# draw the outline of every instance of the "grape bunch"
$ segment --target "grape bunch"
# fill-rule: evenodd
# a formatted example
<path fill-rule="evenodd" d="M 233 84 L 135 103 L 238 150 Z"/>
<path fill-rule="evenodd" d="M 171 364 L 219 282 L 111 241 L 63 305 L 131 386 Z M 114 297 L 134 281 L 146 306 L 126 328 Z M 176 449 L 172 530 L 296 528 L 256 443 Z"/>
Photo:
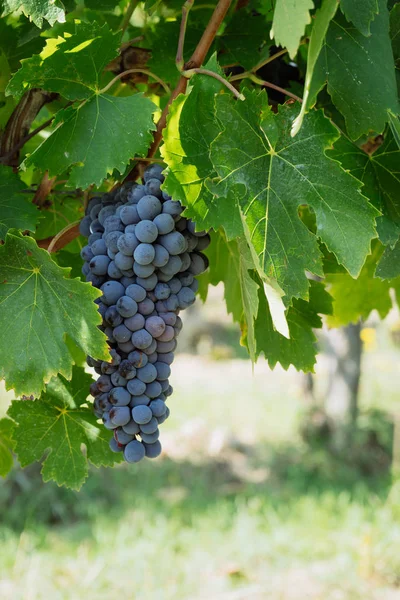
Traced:
<path fill-rule="evenodd" d="M 145 170 L 143 184 L 126 183 L 116 190 L 91 199 L 80 225 L 80 233 L 89 239 L 81 254 L 84 264 L 82 271 L 88 282 L 101 289 L 103 296 L 96 302 L 103 321 L 101 328 L 107 336 L 112 362 L 101 362 L 88 357 L 88 364 L 94 368 L 99 377 L 91 386 L 90 392 L 94 399 L 94 413 L 113 434 L 110 443 L 111 450 L 124 453 L 126 462 L 139 462 L 143 457 L 156 458 L 160 453 L 159 426 L 170 416 L 166 401 L 173 391 L 169 379 L 178 337 L 182 327 L 179 312 L 193 304 L 198 287 L 196 277 L 208 268 L 208 258 L 201 252 L 211 243 L 207 232 L 197 232 L 192 221 L 181 216 L 183 208 L 160 188 L 163 181 L 162 166 L 154 164 Z"/>

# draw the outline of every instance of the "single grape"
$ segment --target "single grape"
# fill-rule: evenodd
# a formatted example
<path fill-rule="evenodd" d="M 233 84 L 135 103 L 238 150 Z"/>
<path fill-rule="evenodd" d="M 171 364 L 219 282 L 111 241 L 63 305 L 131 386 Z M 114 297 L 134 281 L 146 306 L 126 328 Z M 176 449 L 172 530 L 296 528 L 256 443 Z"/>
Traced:
<path fill-rule="evenodd" d="M 109 414 L 111 422 L 117 426 L 121 426 L 125 425 L 129 422 L 131 418 L 130 409 L 128 406 L 116 406 L 111 409 Z"/>
<path fill-rule="evenodd" d="M 152 459 L 156 458 L 160 455 L 162 451 L 162 447 L 159 441 L 158 440 L 153 443 L 145 443 L 143 440 L 143 444 L 145 448 L 145 456 L 148 458 Z"/>
<path fill-rule="evenodd" d="M 140 243 L 136 248 L 133 254 L 134 260 L 140 265 L 149 265 L 153 260 L 155 256 L 155 251 L 153 245 L 149 243 Z"/>
<path fill-rule="evenodd" d="M 94 220 L 93 219 L 90 225 L 90 231 L 92 234 L 97 233 L 103 233 L 104 231 L 104 229 L 100 222 L 97 219 Z"/>
<path fill-rule="evenodd" d="M 132 420 L 128 423 L 129 424 L 124 425 L 122 429 L 126 434 L 134 436 L 140 432 L 140 428 L 139 425 Z"/>
<path fill-rule="evenodd" d="M 135 261 L 134 260 L 133 269 L 133 270 L 136 276 L 142 278 L 146 278 L 153 274 L 155 270 L 155 268 L 153 264 L 152 263 L 147 265 L 141 265 Z"/>
<path fill-rule="evenodd" d="M 159 398 L 156 399 L 151 401 L 149 406 L 153 414 L 153 416 L 158 417 L 162 416 L 166 411 L 166 405 L 164 401 Z"/>
<path fill-rule="evenodd" d="M 165 342 L 169 342 L 170 341 L 175 337 L 175 333 L 174 328 L 170 326 L 166 326 L 165 330 L 162 335 L 160 335 L 157 339 L 157 341 Z"/>
<path fill-rule="evenodd" d="M 91 220 L 89 215 L 86 215 L 80 222 L 79 227 L 79 231 L 81 235 L 88 238 L 91 232 L 90 229 Z"/>
<path fill-rule="evenodd" d="M 153 417 L 152 411 L 151 410 L 148 406 L 144 405 L 138 405 L 140 406 L 135 406 L 132 410 L 132 417 L 136 423 L 140 424 L 138 425 L 143 425 L 150 422 Z"/>
<path fill-rule="evenodd" d="M 90 262 L 89 266 L 93 274 L 96 275 L 101 276 L 106 274 L 110 260 L 108 256 L 104 255 L 99 255 L 93 257 Z"/>
<path fill-rule="evenodd" d="M 211 239 L 209 234 L 205 234 L 204 236 L 200 237 L 197 238 L 197 250 L 200 251 L 207 249 L 211 242 Z"/>
<path fill-rule="evenodd" d="M 120 216 L 121 221 L 126 225 L 135 224 L 139 222 L 140 218 L 138 214 L 137 206 L 132 204 L 130 205 L 126 205 L 121 207 Z"/>
<path fill-rule="evenodd" d="M 138 350 L 136 350 L 129 354 L 128 359 L 134 366 L 135 368 L 139 368 L 146 365 L 148 361 L 147 355 L 143 352 Z"/>
<path fill-rule="evenodd" d="M 121 376 L 127 380 L 129 380 L 133 379 L 136 375 L 136 368 L 133 364 L 129 359 L 126 359 L 122 360 L 119 366 L 119 372 Z"/>
<path fill-rule="evenodd" d="M 160 235 L 164 235 L 169 233 L 173 231 L 175 227 L 175 223 L 173 217 L 169 214 L 163 213 L 156 216 L 153 221 L 156 226 Z"/>
<path fill-rule="evenodd" d="M 191 257 L 191 264 L 189 268 L 189 272 L 195 276 L 199 275 L 205 271 L 208 267 L 208 260 L 206 256 L 200 253 L 194 252 Z"/>
<path fill-rule="evenodd" d="M 124 446 L 127 444 L 131 441 L 135 439 L 135 435 L 131 433 L 125 432 L 125 427 L 130 425 L 128 424 L 133 422 L 130 418 L 130 421 L 126 424 L 125 425 L 114 430 L 114 439 L 120 444 L 118 445 Z"/>
<path fill-rule="evenodd" d="M 158 353 L 156 352 L 152 352 L 148 357 L 148 362 L 152 364 L 154 364 L 158 359 Z"/>
<path fill-rule="evenodd" d="M 182 285 L 180 281 L 177 277 L 174 277 L 170 280 L 169 285 L 170 289 L 172 294 L 178 294 L 182 287 Z"/>
<path fill-rule="evenodd" d="M 155 338 L 157 338 L 164 333 L 166 326 L 165 322 L 161 317 L 157 316 L 151 316 L 146 319 L 145 324 L 145 329 Z"/>
<path fill-rule="evenodd" d="M 155 163 L 148 167 L 144 173 L 143 178 L 145 183 L 150 180 L 150 179 L 155 178 L 162 182 L 164 181 L 164 177 L 162 174 L 164 167 L 159 164 Z"/>
<path fill-rule="evenodd" d="M 130 257 L 132 257 L 135 250 L 139 246 L 139 241 L 134 233 L 126 232 L 118 238 L 117 243 L 118 248 L 121 253 Z"/>
<path fill-rule="evenodd" d="M 191 289 L 187 287 L 183 287 L 178 293 L 177 295 L 179 303 L 179 308 L 184 309 L 192 305 L 195 301 L 195 294 Z"/>
<path fill-rule="evenodd" d="M 145 323 L 145 319 L 143 315 L 142 315 L 138 313 L 133 316 L 125 319 L 124 321 L 124 325 L 132 332 L 137 331 L 144 328 Z"/>
<path fill-rule="evenodd" d="M 177 295 L 173 294 L 171 294 L 169 298 L 165 301 L 165 305 L 167 309 L 167 311 L 175 311 L 178 309 L 179 305 L 179 301 Z"/>
<path fill-rule="evenodd" d="M 164 362 L 156 362 L 154 366 L 155 366 L 157 373 L 157 379 L 158 381 L 162 381 L 166 380 L 170 377 L 171 371 L 170 366 Z"/>
<path fill-rule="evenodd" d="M 109 277 L 113 279 L 121 279 L 123 275 L 122 271 L 118 268 L 113 260 L 111 260 L 108 266 L 107 272 Z"/>
<path fill-rule="evenodd" d="M 132 408 L 137 407 L 135 406 L 149 405 L 150 401 L 150 398 L 145 394 L 141 394 L 143 395 L 133 395 L 130 403 L 130 407 Z"/>
<path fill-rule="evenodd" d="M 155 241 L 158 236 L 158 230 L 155 224 L 150 220 L 142 220 L 136 225 L 135 230 L 135 234 L 139 241 L 145 243 L 151 243 Z"/>
<path fill-rule="evenodd" d="M 92 259 L 94 255 L 92 250 L 90 246 L 88 244 L 81 249 L 80 255 L 83 260 L 88 262 Z"/>
<path fill-rule="evenodd" d="M 146 396 L 147 396 L 152 399 L 159 397 L 159 396 L 162 392 L 162 388 L 161 384 L 157 381 L 152 381 L 146 385 L 146 393 L 145 391 Z"/>
<path fill-rule="evenodd" d="M 199 283 L 197 279 L 194 279 L 193 283 L 189 286 L 192 291 L 196 294 L 199 288 Z"/>
<path fill-rule="evenodd" d="M 109 205 L 102 207 L 98 215 L 98 219 L 100 223 L 104 226 L 105 219 L 110 216 L 114 215 L 115 211 L 115 207 L 112 205 Z"/>
<path fill-rule="evenodd" d="M 138 312 L 143 315 L 146 316 L 151 314 L 154 310 L 154 304 L 149 298 L 145 298 L 145 300 L 139 303 L 138 304 Z"/>
<path fill-rule="evenodd" d="M 160 433 L 158 427 L 157 429 L 154 433 L 150 434 L 148 434 L 141 432 L 140 437 L 141 435 L 142 442 L 146 444 L 153 444 L 158 440 Z"/>
<path fill-rule="evenodd" d="M 158 198 L 162 198 L 161 183 L 159 179 L 152 178 L 147 180 L 145 187 L 146 189 L 146 193 L 151 196 L 155 196 Z"/>
<path fill-rule="evenodd" d="M 120 297 L 124 294 L 125 290 L 124 286 L 120 283 L 116 281 L 108 281 L 101 286 L 101 290 L 103 294 L 102 300 L 105 304 L 110 305 L 115 304 Z"/>
<path fill-rule="evenodd" d="M 153 260 L 153 265 L 156 267 L 161 267 L 165 266 L 168 262 L 169 258 L 169 254 L 167 250 L 162 246 L 159 244 L 154 244 L 155 256 Z"/>
<path fill-rule="evenodd" d="M 121 233 L 124 229 L 124 225 L 123 224 L 118 216 L 113 215 L 108 217 L 104 220 L 104 230 L 107 234 L 108 233 L 112 231 L 121 231 Z"/>
<path fill-rule="evenodd" d="M 128 342 L 119 342 L 118 344 L 118 348 L 123 352 L 126 354 L 129 354 L 135 348 L 131 340 L 126 341 Z"/>
<path fill-rule="evenodd" d="M 135 378 L 129 381 L 128 380 L 127 388 L 129 392 L 133 396 L 139 396 L 143 395 L 146 389 L 146 384 L 140 380 L 135 377 Z"/>
<path fill-rule="evenodd" d="M 186 251 L 187 244 L 185 239 L 182 234 L 177 231 L 172 232 L 165 235 L 159 236 L 159 243 L 168 251 L 170 255 L 178 255 Z"/>
<path fill-rule="evenodd" d="M 137 378 L 147 384 L 152 382 L 156 379 L 157 375 L 157 371 L 153 364 L 149 363 L 148 364 L 141 368 L 137 369 Z"/>
<path fill-rule="evenodd" d="M 147 354 L 147 356 L 148 356 L 154 353 L 156 349 L 157 343 L 157 342 L 154 338 L 151 343 L 148 347 L 143 350 L 143 352 Z"/>
<path fill-rule="evenodd" d="M 112 384 L 117 387 L 126 386 L 127 382 L 127 379 L 121 375 L 121 373 L 117 371 L 116 371 L 110 375 Z"/>
<path fill-rule="evenodd" d="M 151 434 L 155 432 L 158 428 L 158 422 L 156 418 L 152 417 L 148 422 L 144 423 L 140 423 L 140 428 L 141 432 L 148 434 Z M 148 406 L 147 409 L 148 407 L 151 414 L 152 414 L 151 410 Z"/>
<path fill-rule="evenodd" d="M 170 312 L 166 313 L 161 313 L 160 316 L 164 321 L 166 325 L 169 325 L 174 326 L 176 322 L 177 315 L 173 312 Z"/>
<path fill-rule="evenodd" d="M 108 324 L 112 327 L 116 327 L 121 324 L 122 324 L 123 319 L 116 307 L 117 306 L 113 305 L 107 308 L 105 315 L 105 319 Z"/>
<path fill-rule="evenodd" d="M 121 342 L 126 342 L 131 339 L 132 333 L 124 324 L 122 324 L 114 328 L 113 332 L 113 336 L 116 341 L 120 343 Z"/>
<path fill-rule="evenodd" d="M 132 333 L 131 336 L 132 342 L 137 349 L 144 349 L 148 347 L 151 343 L 153 338 L 152 337 L 145 329 L 141 329 Z"/>
<path fill-rule="evenodd" d="M 146 296 L 146 290 L 139 285 L 135 284 L 133 284 L 126 288 L 126 295 L 130 297 L 138 303 L 144 300 Z"/>
<path fill-rule="evenodd" d="M 186 271 L 189 267 L 191 263 L 191 258 L 189 252 L 186 252 L 181 255 L 180 256 L 182 264 L 182 265 L 179 271 L 181 273 Z"/>
<path fill-rule="evenodd" d="M 140 199 L 137 205 L 137 209 L 139 216 L 142 220 L 142 222 L 146 220 L 152 220 L 161 213 L 162 207 L 160 200 L 155 196 L 150 195 L 146 195 Z"/>
<path fill-rule="evenodd" d="M 180 275 L 179 276 L 179 280 L 181 283 L 181 288 L 182 286 L 186 287 L 190 286 L 193 282 L 194 281 L 194 277 L 191 273 L 187 272 Z"/>
<path fill-rule="evenodd" d="M 131 400 L 131 396 L 125 387 L 114 387 L 110 392 L 108 398 L 109 402 L 115 406 L 127 406 Z"/>
<path fill-rule="evenodd" d="M 155 298 L 158 300 L 163 300 L 168 298 L 171 292 L 171 290 L 168 284 L 160 282 L 155 286 L 154 291 Z"/>
<path fill-rule="evenodd" d="M 175 221 L 180 218 L 180 214 L 182 213 L 183 209 L 179 202 L 174 201 L 172 200 L 168 200 L 163 203 L 162 210 L 163 213 L 169 214 L 173 217 Z"/>
<path fill-rule="evenodd" d="M 137 440 L 133 440 L 126 445 L 124 449 L 124 457 L 126 461 L 130 463 L 134 463 L 138 462 L 144 458 L 145 454 L 145 448 L 143 444 Z"/>
<path fill-rule="evenodd" d="M 120 231 L 114 231 L 107 233 L 104 237 L 105 243 L 106 241 L 107 248 L 116 254 L 119 251 L 117 243 L 119 238 L 124 234 Z"/>
<path fill-rule="evenodd" d="M 116 306 L 118 311 L 122 317 L 126 318 L 134 316 L 137 312 L 138 308 L 137 303 L 129 296 L 125 295 L 118 299 Z M 125 339 L 121 341 L 126 341 Z"/>
<path fill-rule="evenodd" d="M 107 253 L 107 247 L 105 242 L 102 238 L 98 240 L 97 240 L 92 244 L 91 248 L 93 255 L 106 255 Z"/>
<path fill-rule="evenodd" d="M 97 380 L 96 384 L 101 393 L 106 393 L 108 392 L 113 388 L 110 377 L 106 375 L 101 375 Z"/>
<path fill-rule="evenodd" d="M 158 341 L 157 344 L 157 352 L 162 354 L 165 353 L 173 352 L 176 348 L 176 341 L 175 339 L 167 342 L 162 342 Z"/>
<path fill-rule="evenodd" d="M 118 252 L 115 257 L 115 263 L 118 268 L 122 271 L 126 271 L 132 268 L 133 264 L 133 257 L 122 253 L 123 252 Z"/>
<path fill-rule="evenodd" d="M 112 437 L 109 442 L 109 444 L 111 451 L 116 453 L 124 451 L 123 450 L 123 446 L 119 444 L 117 440 L 113 437 Z"/>
<path fill-rule="evenodd" d="M 146 194 L 145 187 L 146 186 L 138 184 L 135 188 L 134 187 L 128 195 L 128 202 L 131 203 L 137 204 L 138 201 Z"/>
<path fill-rule="evenodd" d="M 154 273 L 148 277 L 145 278 L 137 277 L 137 283 L 143 287 L 147 291 L 155 290 L 154 289 L 156 285 L 157 285 L 158 281 L 157 275 Z"/>

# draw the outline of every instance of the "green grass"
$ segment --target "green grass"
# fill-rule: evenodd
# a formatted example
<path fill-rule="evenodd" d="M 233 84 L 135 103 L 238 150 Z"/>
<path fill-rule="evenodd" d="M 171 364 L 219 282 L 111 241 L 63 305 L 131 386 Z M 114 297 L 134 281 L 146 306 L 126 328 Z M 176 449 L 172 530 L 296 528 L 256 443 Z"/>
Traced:
<path fill-rule="evenodd" d="M 309 452 L 297 435 L 298 419 L 303 407 L 300 382 L 296 373 L 270 372 L 264 364 L 257 365 L 253 377 L 250 365 L 246 361 L 209 362 L 204 359 L 181 357 L 174 366 L 172 416 L 162 429 L 168 456 L 154 462 L 108 470 L 93 470 L 80 494 L 41 483 L 38 467 L 25 472 L 17 469 L 0 488 L 0 600 L 228 600 L 399 600 L 400 591 L 400 484 L 392 486 L 388 474 L 362 475 L 354 465 L 328 459 L 323 451 Z M 363 387 L 363 405 L 393 408 L 398 397 L 396 379 L 387 375 L 398 366 L 398 355 L 394 353 L 390 359 L 367 355 Z"/>

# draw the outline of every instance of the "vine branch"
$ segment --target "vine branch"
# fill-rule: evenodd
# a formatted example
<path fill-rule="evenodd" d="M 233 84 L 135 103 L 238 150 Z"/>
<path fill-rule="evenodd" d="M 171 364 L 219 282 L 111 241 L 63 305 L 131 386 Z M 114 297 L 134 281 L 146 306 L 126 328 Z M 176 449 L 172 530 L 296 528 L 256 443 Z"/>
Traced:
<path fill-rule="evenodd" d="M 128 6 L 125 14 L 123 18 L 120 27 L 123 36 L 128 26 L 133 13 L 135 9 L 139 3 L 139 0 L 131 0 Z"/>
<path fill-rule="evenodd" d="M 41 131 L 50 125 L 55 117 L 51 117 L 41 125 L 34 130 L 30 133 L 22 138 L 8 153 L 0 157 L 0 163 L 7 163 L 9 159 L 13 157 L 15 153 L 23 147 L 27 142 Z"/>
<path fill-rule="evenodd" d="M 184 66 L 184 70 L 189 70 L 195 68 L 199 68 L 203 62 L 209 50 L 217 32 L 225 17 L 232 0 L 219 0 L 202 36 L 190 59 Z M 157 150 L 162 140 L 162 132 L 165 127 L 170 105 L 178 95 L 186 91 L 188 79 L 182 74 L 166 105 L 157 124 L 157 127 L 153 137 L 153 141 L 148 153 L 148 158 L 153 157 Z M 127 176 L 126 180 L 132 180 L 136 179 L 138 172 L 137 164 Z"/>
<path fill-rule="evenodd" d="M 222 83 L 228 89 L 240 100 L 245 100 L 245 97 L 232 85 L 224 78 L 219 74 L 207 69 L 201 68 L 194 68 L 187 71 L 182 72 L 183 75 L 189 78 L 194 74 L 202 74 L 213 77 Z"/>
<path fill-rule="evenodd" d="M 265 87 L 273 89 L 301 103 L 302 103 L 303 99 L 298 96 L 279 86 L 269 82 L 263 80 L 259 78 L 254 75 L 248 75 L 247 78 L 259 85 L 265 86 Z"/>

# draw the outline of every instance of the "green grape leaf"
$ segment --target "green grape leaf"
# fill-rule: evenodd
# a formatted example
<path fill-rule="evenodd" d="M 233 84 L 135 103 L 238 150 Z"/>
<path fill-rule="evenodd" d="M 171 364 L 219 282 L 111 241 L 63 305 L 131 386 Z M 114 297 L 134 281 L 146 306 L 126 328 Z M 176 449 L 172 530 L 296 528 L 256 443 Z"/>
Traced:
<path fill-rule="evenodd" d="M 310 280 L 309 302 L 300 299 L 293 299 L 293 305 L 287 310 L 287 319 L 290 335 L 289 340 L 274 329 L 268 304 L 260 287 L 259 292 L 259 310 L 255 325 L 255 333 L 257 348 L 257 355 L 263 353 L 270 367 L 274 368 L 278 362 L 286 370 L 292 365 L 298 370 L 313 372 L 316 361 L 317 349 L 317 340 L 312 329 L 322 327 L 322 322 L 320 314 L 328 315 L 332 313 L 332 299 L 325 289 L 322 283 Z"/>
<path fill-rule="evenodd" d="M 373 253 L 368 258 L 359 276 L 355 281 L 346 273 L 333 273 L 325 275 L 329 292 L 333 298 L 333 315 L 328 318 L 328 324 L 333 327 L 337 327 L 357 322 L 360 318 L 365 320 L 373 310 L 377 310 L 382 319 L 387 315 L 392 306 L 392 302 L 389 293 L 393 283 L 389 281 L 383 281 L 374 276 L 376 265 L 382 253 L 382 247 L 379 243 L 375 245 Z"/>
<path fill-rule="evenodd" d="M 362 193 L 369 198 L 370 202 L 383 214 L 377 218 L 377 229 L 380 239 L 384 245 L 396 243 L 400 233 L 400 151 L 389 129 L 382 144 L 373 154 L 369 155 L 343 136 L 336 141 L 333 149 L 328 151 L 327 155 L 341 162 L 342 167 L 363 183 Z"/>
<path fill-rule="evenodd" d="M 4 240 L 8 230 L 12 228 L 23 230 L 35 231 L 36 225 L 41 215 L 36 206 L 32 204 L 31 199 L 27 194 L 21 193 L 27 188 L 13 171 L 11 167 L 0 165 L 0 240 Z"/>
<path fill-rule="evenodd" d="M 36 230 L 35 237 L 38 241 L 55 235 L 68 225 L 80 220 L 84 215 L 83 199 L 75 197 L 68 197 L 68 195 L 54 195 L 49 198 L 45 205 L 41 210 L 41 220 Z M 68 244 L 68 252 L 80 252 L 82 245 L 82 239 L 78 238 Z"/>
<path fill-rule="evenodd" d="M 222 233 L 215 233 L 212 237 L 212 242 L 207 252 L 210 262 L 210 267 L 204 277 L 208 284 L 215 285 L 223 281 L 225 291 L 224 296 L 228 314 L 232 315 L 234 321 L 240 324 L 243 338 L 245 337 L 251 359 L 255 361 L 256 343 L 254 332 L 254 323 L 258 310 L 258 285 L 250 275 L 250 271 L 253 267 L 252 259 L 247 245 L 243 237 L 228 241 Z"/>
<path fill-rule="evenodd" d="M 45 47 L 41 53 L 21 61 L 22 65 L 9 82 L 6 93 L 10 95 L 21 95 L 28 89 L 39 88 L 58 93 L 70 100 L 81 100 L 90 98 L 100 90 L 100 77 L 106 65 L 117 55 L 121 35 L 112 32 L 107 25 L 101 27 L 96 23 L 86 23 L 82 22 L 75 25 L 75 32 L 72 36 L 68 36 L 48 39 Z"/>
<path fill-rule="evenodd" d="M 300 129 L 306 113 L 313 104 L 309 99 L 312 81 L 313 81 L 314 72 L 319 56 L 325 41 L 326 34 L 330 23 L 336 13 L 338 5 L 337 0 L 324 0 L 321 8 L 317 10 L 315 15 L 309 43 L 308 47 L 307 68 L 305 80 L 303 100 L 300 112 L 298 116 L 295 120 L 292 127 L 292 136 L 296 135 Z"/>
<path fill-rule="evenodd" d="M 43 459 L 42 473 L 44 481 L 54 480 L 58 484 L 78 491 L 88 476 L 88 461 L 97 466 L 111 466 L 120 460 L 120 456 L 112 453 L 109 447 L 110 432 L 97 423 L 90 406 L 87 406 L 87 398 L 92 377 L 86 373 L 82 367 L 73 367 L 71 382 L 60 376 L 52 378 L 39 400 L 25 401 L 17 400 L 13 401 L 7 413 L 16 423 L 13 438 L 15 442 L 15 450 L 22 467 Z M 86 452 L 82 452 L 82 445 L 86 447 Z"/>
<path fill-rule="evenodd" d="M 379 13 L 371 24 L 371 35 L 366 37 L 345 20 L 339 12 L 331 22 L 326 36 L 324 45 L 313 74 L 307 106 L 313 106 L 317 95 L 327 82 L 327 88 L 334 104 L 344 116 L 347 130 L 351 138 L 355 140 L 362 135 L 371 132 L 382 132 L 388 119 L 387 111 L 392 110 L 396 115 L 398 111 L 397 90 L 393 56 L 389 32 L 389 18 L 385 0 L 379 0 Z M 379 55 L 379 60 L 374 59 Z"/>
<path fill-rule="evenodd" d="M 14 424 L 11 420 L 3 417 L 0 421 L 0 476 L 5 477 L 10 471 L 13 466 L 14 461 L 12 452 L 14 448 L 14 443 L 12 437 L 13 432 L 14 428 Z"/>
<path fill-rule="evenodd" d="M 122 175 L 133 156 L 144 156 L 152 139 L 152 132 L 155 128 L 152 116 L 156 106 L 141 94 L 124 97 L 117 97 L 101 94 L 87 101 L 77 108 L 70 107 L 58 113 L 60 119 L 65 119 L 54 131 L 23 163 L 25 167 L 34 166 L 43 170 L 48 169 L 50 176 L 59 174 L 71 168 L 68 187 L 86 189 L 90 184 L 100 185 L 104 178 L 116 168 Z"/>
<path fill-rule="evenodd" d="M 229 238 L 242 234 L 242 228 L 239 211 L 232 205 L 228 205 L 224 200 L 216 202 L 214 195 L 209 191 L 205 184 L 206 179 L 216 175 L 209 156 L 210 146 L 220 131 L 215 115 L 215 95 L 223 89 L 223 85 L 214 78 L 203 75 L 197 75 L 192 78 L 193 86 L 189 95 L 180 95 L 171 105 L 166 129 L 163 137 L 164 143 L 160 151 L 169 169 L 163 188 L 176 200 L 178 200 L 186 207 L 185 216 L 194 220 L 200 229 L 218 228 L 223 225 Z M 204 67 L 221 75 L 223 74 L 217 63 L 215 54 Z"/>
<path fill-rule="evenodd" d="M 323 275 L 318 237 L 354 277 L 358 275 L 370 249 L 371 239 L 376 237 L 375 220 L 378 212 L 360 192 L 360 183 L 325 155 L 325 151 L 338 138 L 338 132 L 319 110 L 306 116 L 302 129 L 294 140 L 290 135 L 291 126 L 298 113 L 298 106 L 281 106 L 277 115 L 273 113 L 268 105 L 266 93 L 248 92 L 245 102 L 234 101 L 226 94 L 216 97 L 217 117 L 224 129 L 211 145 L 211 159 L 220 179 L 213 189 L 221 197 L 226 196 L 228 189 L 230 196 L 242 210 L 261 269 L 269 279 L 276 280 L 285 293 L 288 301 L 293 297 L 308 298 L 309 282 L 305 274 L 306 270 L 317 275 Z M 300 205 L 309 205 L 316 215 L 316 235 L 309 231 L 299 218 L 298 209 Z"/>
<path fill-rule="evenodd" d="M 379 11 L 379 7 L 378 0 L 341 0 L 340 5 L 342 11 L 348 21 L 352 22 L 361 33 L 365 36 L 370 36 L 370 25 L 373 20 Z"/>
<path fill-rule="evenodd" d="M 2 9 L 2 16 L 21 10 L 37 27 L 41 28 L 45 19 L 52 27 L 56 21 L 63 23 L 65 21 L 65 13 L 63 3 L 59 0 L 2 0 L 0 6 Z"/>
<path fill-rule="evenodd" d="M 38 395 L 51 377 L 59 373 L 68 378 L 71 377 L 72 358 L 65 342 L 65 335 L 69 335 L 84 352 L 96 358 L 106 360 L 109 355 L 105 335 L 96 327 L 102 322 L 93 301 L 102 294 L 90 285 L 75 279 L 68 279 L 69 269 L 64 269 L 55 264 L 45 250 L 38 248 L 34 240 L 28 237 L 21 236 L 13 231 L 7 234 L 5 244 L 0 247 L 0 314 L 2 337 L 0 343 L 0 376 L 6 380 L 7 389 L 14 388 L 17 395 L 26 394 Z"/>
<path fill-rule="evenodd" d="M 387 246 L 377 266 L 375 273 L 376 277 L 383 279 L 393 279 L 400 276 L 400 239 L 393 247 Z"/>
<path fill-rule="evenodd" d="M 392 9 L 390 13 L 390 34 L 393 52 L 394 58 L 397 62 L 400 58 L 400 5 L 398 2 Z"/>
<path fill-rule="evenodd" d="M 268 56 L 269 49 L 272 43 L 268 41 L 268 29 L 265 24 L 265 18 L 261 15 L 253 15 L 240 10 L 234 14 L 233 18 L 228 24 L 222 35 L 217 38 L 217 46 L 219 53 L 219 61 L 223 66 L 230 65 L 241 65 L 244 69 L 249 70 L 259 63 L 264 56 Z M 243 26 L 245 18 L 246 27 Z"/>
<path fill-rule="evenodd" d="M 271 32 L 271 38 L 273 37 L 277 45 L 287 48 L 290 57 L 293 58 L 296 54 L 307 24 L 311 22 L 310 14 L 310 10 L 314 8 L 313 0 L 276 0 L 275 8 Z"/>

